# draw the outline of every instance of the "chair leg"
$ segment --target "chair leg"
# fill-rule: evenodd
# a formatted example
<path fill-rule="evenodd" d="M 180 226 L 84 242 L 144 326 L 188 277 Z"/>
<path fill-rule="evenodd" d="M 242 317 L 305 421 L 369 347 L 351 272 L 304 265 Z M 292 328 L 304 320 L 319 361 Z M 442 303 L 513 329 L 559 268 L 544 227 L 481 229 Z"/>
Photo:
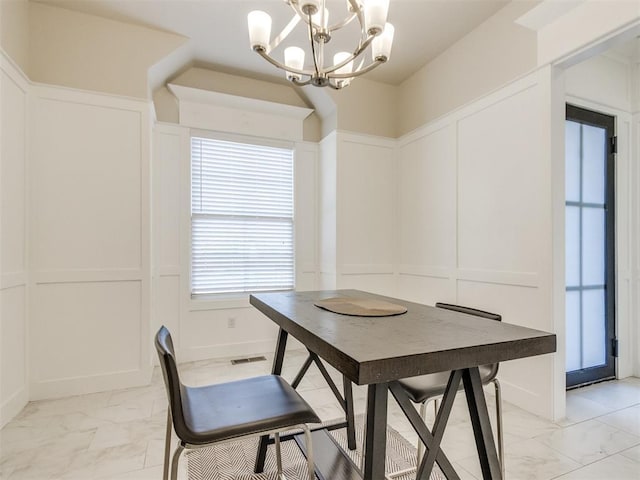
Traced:
<path fill-rule="evenodd" d="M 425 447 L 420 439 L 418 439 L 417 458 L 417 465 L 419 465 L 421 461 L 424 454 Z M 426 422 L 427 406 L 428 400 L 420 404 L 420 409 L 419 413 L 422 420 Z M 437 403 L 436 408 L 437 410 Z"/>
<path fill-rule="evenodd" d="M 277 468 L 277 480 L 286 480 L 283 474 L 282 465 L 281 448 L 280 437 L 278 432 L 274 433 L 275 445 L 276 458 Z"/>
<path fill-rule="evenodd" d="M 498 441 L 498 447 L 499 459 L 501 467 L 501 471 L 503 479 L 505 479 L 504 447 L 503 433 L 502 416 L 502 411 L 501 388 L 500 383 L 496 377 L 492 381 L 494 384 L 495 390 L 496 412 L 497 437 Z"/>
<path fill-rule="evenodd" d="M 172 420 L 170 408 L 168 408 L 167 417 L 166 433 L 165 442 L 164 461 L 163 476 L 163 480 L 168 480 L 169 470 L 170 452 L 172 429 Z"/>
<path fill-rule="evenodd" d="M 363 426 L 362 443 L 362 451 L 360 461 L 360 469 L 363 473 L 364 472 L 364 468 L 366 449 L 367 428 L 366 421 L 365 421 Z"/>
<path fill-rule="evenodd" d="M 171 480 L 177 480 L 178 466 L 180 455 L 184 449 L 182 442 L 180 442 L 173 455 L 171 467 Z"/>
<path fill-rule="evenodd" d="M 309 480 L 315 480 L 315 467 L 313 455 L 312 442 L 311 433 L 309 428 L 307 425 L 303 425 L 303 428 L 305 436 L 305 441 L 307 448 L 307 462 L 308 466 Z"/>

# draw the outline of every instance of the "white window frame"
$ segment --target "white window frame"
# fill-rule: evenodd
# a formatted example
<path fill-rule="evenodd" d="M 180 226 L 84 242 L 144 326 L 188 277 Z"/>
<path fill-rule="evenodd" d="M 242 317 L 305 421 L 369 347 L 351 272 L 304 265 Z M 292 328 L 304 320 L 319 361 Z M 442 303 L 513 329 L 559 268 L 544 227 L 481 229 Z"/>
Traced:
<path fill-rule="evenodd" d="M 193 267 L 192 263 L 193 255 L 192 190 L 192 170 L 191 143 L 193 137 L 270 147 L 287 149 L 291 151 L 292 157 L 292 186 L 294 190 L 292 196 L 292 215 L 291 219 L 293 248 L 292 252 L 293 272 L 293 291 L 296 285 L 296 226 L 295 217 L 296 213 L 295 202 L 295 166 L 296 146 L 294 142 L 256 137 L 246 135 L 234 134 L 198 129 L 190 129 L 187 140 L 188 146 L 188 200 L 189 204 L 188 217 L 188 258 L 188 290 L 193 310 L 209 310 L 215 304 L 215 308 L 234 308 L 248 306 L 248 297 L 253 292 L 227 292 L 200 294 L 193 294 Z"/>

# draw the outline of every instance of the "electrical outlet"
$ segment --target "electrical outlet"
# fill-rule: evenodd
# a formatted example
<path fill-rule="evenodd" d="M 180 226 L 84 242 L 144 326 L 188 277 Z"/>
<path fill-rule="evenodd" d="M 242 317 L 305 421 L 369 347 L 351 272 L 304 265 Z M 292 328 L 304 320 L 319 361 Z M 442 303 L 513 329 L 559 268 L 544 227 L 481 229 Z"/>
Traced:
<path fill-rule="evenodd" d="M 228 320 L 228 328 L 236 328 L 236 318 L 234 317 L 229 317 Z"/>

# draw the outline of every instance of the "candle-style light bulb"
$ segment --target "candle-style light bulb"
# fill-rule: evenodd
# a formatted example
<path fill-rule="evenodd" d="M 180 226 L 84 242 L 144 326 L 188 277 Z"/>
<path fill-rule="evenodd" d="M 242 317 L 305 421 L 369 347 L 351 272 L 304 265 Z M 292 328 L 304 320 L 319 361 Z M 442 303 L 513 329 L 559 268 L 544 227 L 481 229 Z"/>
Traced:
<path fill-rule="evenodd" d="M 303 49 L 295 46 L 287 47 L 284 52 L 285 66 L 294 69 L 298 70 L 302 70 L 304 65 L 304 61 L 305 53 Z M 301 80 L 301 75 L 297 73 L 293 72 L 287 71 L 286 76 L 288 80 Z"/>
<path fill-rule="evenodd" d="M 337 65 L 345 61 L 352 56 L 349 52 L 342 51 L 335 54 L 334 57 L 334 65 Z M 353 72 L 353 59 L 343 66 L 335 70 L 335 74 L 347 74 Z M 338 88 L 342 88 L 347 86 L 351 83 L 351 78 L 341 78 L 335 79 Z"/>
<path fill-rule="evenodd" d="M 394 28 L 392 24 L 386 23 L 382 33 L 373 39 L 372 46 L 372 56 L 374 61 L 379 60 L 385 62 L 389 60 L 394 36 Z"/>
<path fill-rule="evenodd" d="M 389 4 L 389 0 L 367 0 L 364 4 L 364 10 L 365 26 L 366 30 L 369 35 L 379 35 L 383 30 L 387 19 Z"/>
<path fill-rule="evenodd" d="M 272 21 L 270 16 L 265 12 L 257 10 L 248 13 L 248 24 L 250 43 L 252 50 L 259 50 L 268 51 L 271 28 Z"/>

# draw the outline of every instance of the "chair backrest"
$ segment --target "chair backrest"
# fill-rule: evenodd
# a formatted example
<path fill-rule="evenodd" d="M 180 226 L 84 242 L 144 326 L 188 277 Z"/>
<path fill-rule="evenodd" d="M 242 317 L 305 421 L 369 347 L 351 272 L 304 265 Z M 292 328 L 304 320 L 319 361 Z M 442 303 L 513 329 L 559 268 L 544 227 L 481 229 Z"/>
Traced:
<path fill-rule="evenodd" d="M 182 439 L 186 431 L 184 412 L 182 402 L 182 394 L 183 386 L 180 380 L 171 335 L 166 327 L 162 326 L 157 333 L 155 337 L 155 345 L 158 355 L 162 371 L 168 399 L 169 407 L 175 431 L 178 437 Z"/>
<path fill-rule="evenodd" d="M 438 302 L 434 305 L 439 308 L 450 310 L 496 321 L 501 321 L 502 319 L 501 315 L 469 307 L 458 305 Z M 499 363 L 486 365 L 489 369 L 489 373 L 486 378 L 482 379 L 486 382 L 493 380 L 498 373 Z"/>

